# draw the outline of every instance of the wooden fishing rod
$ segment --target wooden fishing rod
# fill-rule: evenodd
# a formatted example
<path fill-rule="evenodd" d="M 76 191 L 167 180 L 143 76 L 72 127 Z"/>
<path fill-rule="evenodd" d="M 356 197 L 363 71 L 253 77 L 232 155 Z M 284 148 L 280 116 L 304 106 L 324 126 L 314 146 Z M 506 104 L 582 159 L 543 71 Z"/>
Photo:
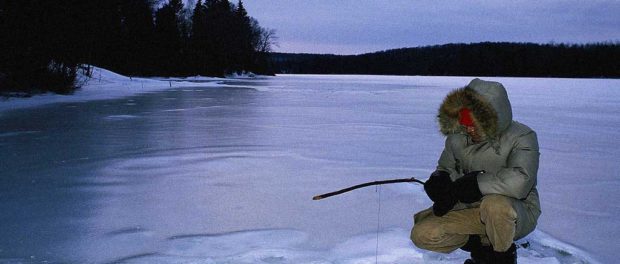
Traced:
<path fill-rule="evenodd" d="M 332 192 L 319 195 L 313 197 L 313 200 L 319 200 L 351 191 L 357 189 L 369 186 L 387 184 L 397 183 L 412 182 L 416 182 L 422 184 L 424 184 L 424 182 L 417 179 L 413 177 L 410 178 L 398 179 L 378 181 L 369 182 L 353 186 L 347 188 Z"/>

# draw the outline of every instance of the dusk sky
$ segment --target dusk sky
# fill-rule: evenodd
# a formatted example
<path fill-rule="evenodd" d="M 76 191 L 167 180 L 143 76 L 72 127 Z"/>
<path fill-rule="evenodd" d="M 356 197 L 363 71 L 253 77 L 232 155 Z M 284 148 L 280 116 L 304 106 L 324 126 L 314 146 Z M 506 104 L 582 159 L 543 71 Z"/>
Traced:
<path fill-rule="evenodd" d="M 453 43 L 464 43 L 488 41 L 531 42 L 540 43 L 583 43 L 609 41 L 620 42 L 620 1 L 604 0 L 569 0 L 565 1 L 551 0 L 525 1 L 479 1 L 467 0 L 449 1 L 425 0 L 421 1 L 405 0 L 244 0 L 244 4 L 250 16 L 256 18 L 263 27 L 275 29 L 278 39 L 279 47 L 274 47 L 274 51 L 281 52 L 308 53 L 357 54 L 397 48 Z M 230 1 L 237 4 L 237 0 Z"/>

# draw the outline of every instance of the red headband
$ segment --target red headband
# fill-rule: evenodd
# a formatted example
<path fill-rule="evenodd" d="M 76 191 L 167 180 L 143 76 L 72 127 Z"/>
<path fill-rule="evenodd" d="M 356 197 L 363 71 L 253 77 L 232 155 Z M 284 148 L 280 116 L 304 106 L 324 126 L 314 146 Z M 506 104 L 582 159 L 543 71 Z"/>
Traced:
<path fill-rule="evenodd" d="M 467 108 L 462 108 L 459 112 L 460 117 L 459 118 L 459 122 L 461 125 L 468 126 L 474 126 L 474 122 L 472 117 L 471 110 Z"/>

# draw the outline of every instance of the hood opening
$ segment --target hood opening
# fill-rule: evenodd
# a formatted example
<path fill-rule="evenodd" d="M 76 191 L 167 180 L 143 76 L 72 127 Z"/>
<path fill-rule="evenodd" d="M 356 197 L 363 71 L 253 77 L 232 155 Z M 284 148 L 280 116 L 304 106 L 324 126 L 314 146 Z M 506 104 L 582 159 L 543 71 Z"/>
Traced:
<path fill-rule="evenodd" d="M 462 108 L 470 108 L 473 121 L 481 137 L 493 139 L 498 137 L 501 132 L 507 128 L 512 121 L 512 112 L 510 103 L 505 89 L 501 83 L 496 82 L 484 81 L 476 78 L 470 82 L 467 86 L 454 90 L 447 95 L 443 101 L 439 109 L 438 119 L 440 127 L 440 131 L 445 135 L 465 132 L 462 126 L 459 122 L 459 114 Z"/>

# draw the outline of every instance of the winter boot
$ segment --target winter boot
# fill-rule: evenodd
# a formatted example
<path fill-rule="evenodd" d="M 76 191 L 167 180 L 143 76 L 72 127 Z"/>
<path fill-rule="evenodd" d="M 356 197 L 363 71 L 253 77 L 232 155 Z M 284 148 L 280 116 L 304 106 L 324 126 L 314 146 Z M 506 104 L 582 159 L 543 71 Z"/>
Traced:
<path fill-rule="evenodd" d="M 517 264 L 517 258 L 516 245 L 513 243 L 509 249 L 505 252 L 493 252 L 492 261 L 493 264 Z"/>
<path fill-rule="evenodd" d="M 480 236 L 476 235 L 470 235 L 468 240 L 466 244 L 460 249 L 470 252 L 470 257 L 472 258 L 466 260 L 463 264 L 491 264 L 491 258 L 493 251 L 492 247 L 488 246 L 482 246 Z"/>

